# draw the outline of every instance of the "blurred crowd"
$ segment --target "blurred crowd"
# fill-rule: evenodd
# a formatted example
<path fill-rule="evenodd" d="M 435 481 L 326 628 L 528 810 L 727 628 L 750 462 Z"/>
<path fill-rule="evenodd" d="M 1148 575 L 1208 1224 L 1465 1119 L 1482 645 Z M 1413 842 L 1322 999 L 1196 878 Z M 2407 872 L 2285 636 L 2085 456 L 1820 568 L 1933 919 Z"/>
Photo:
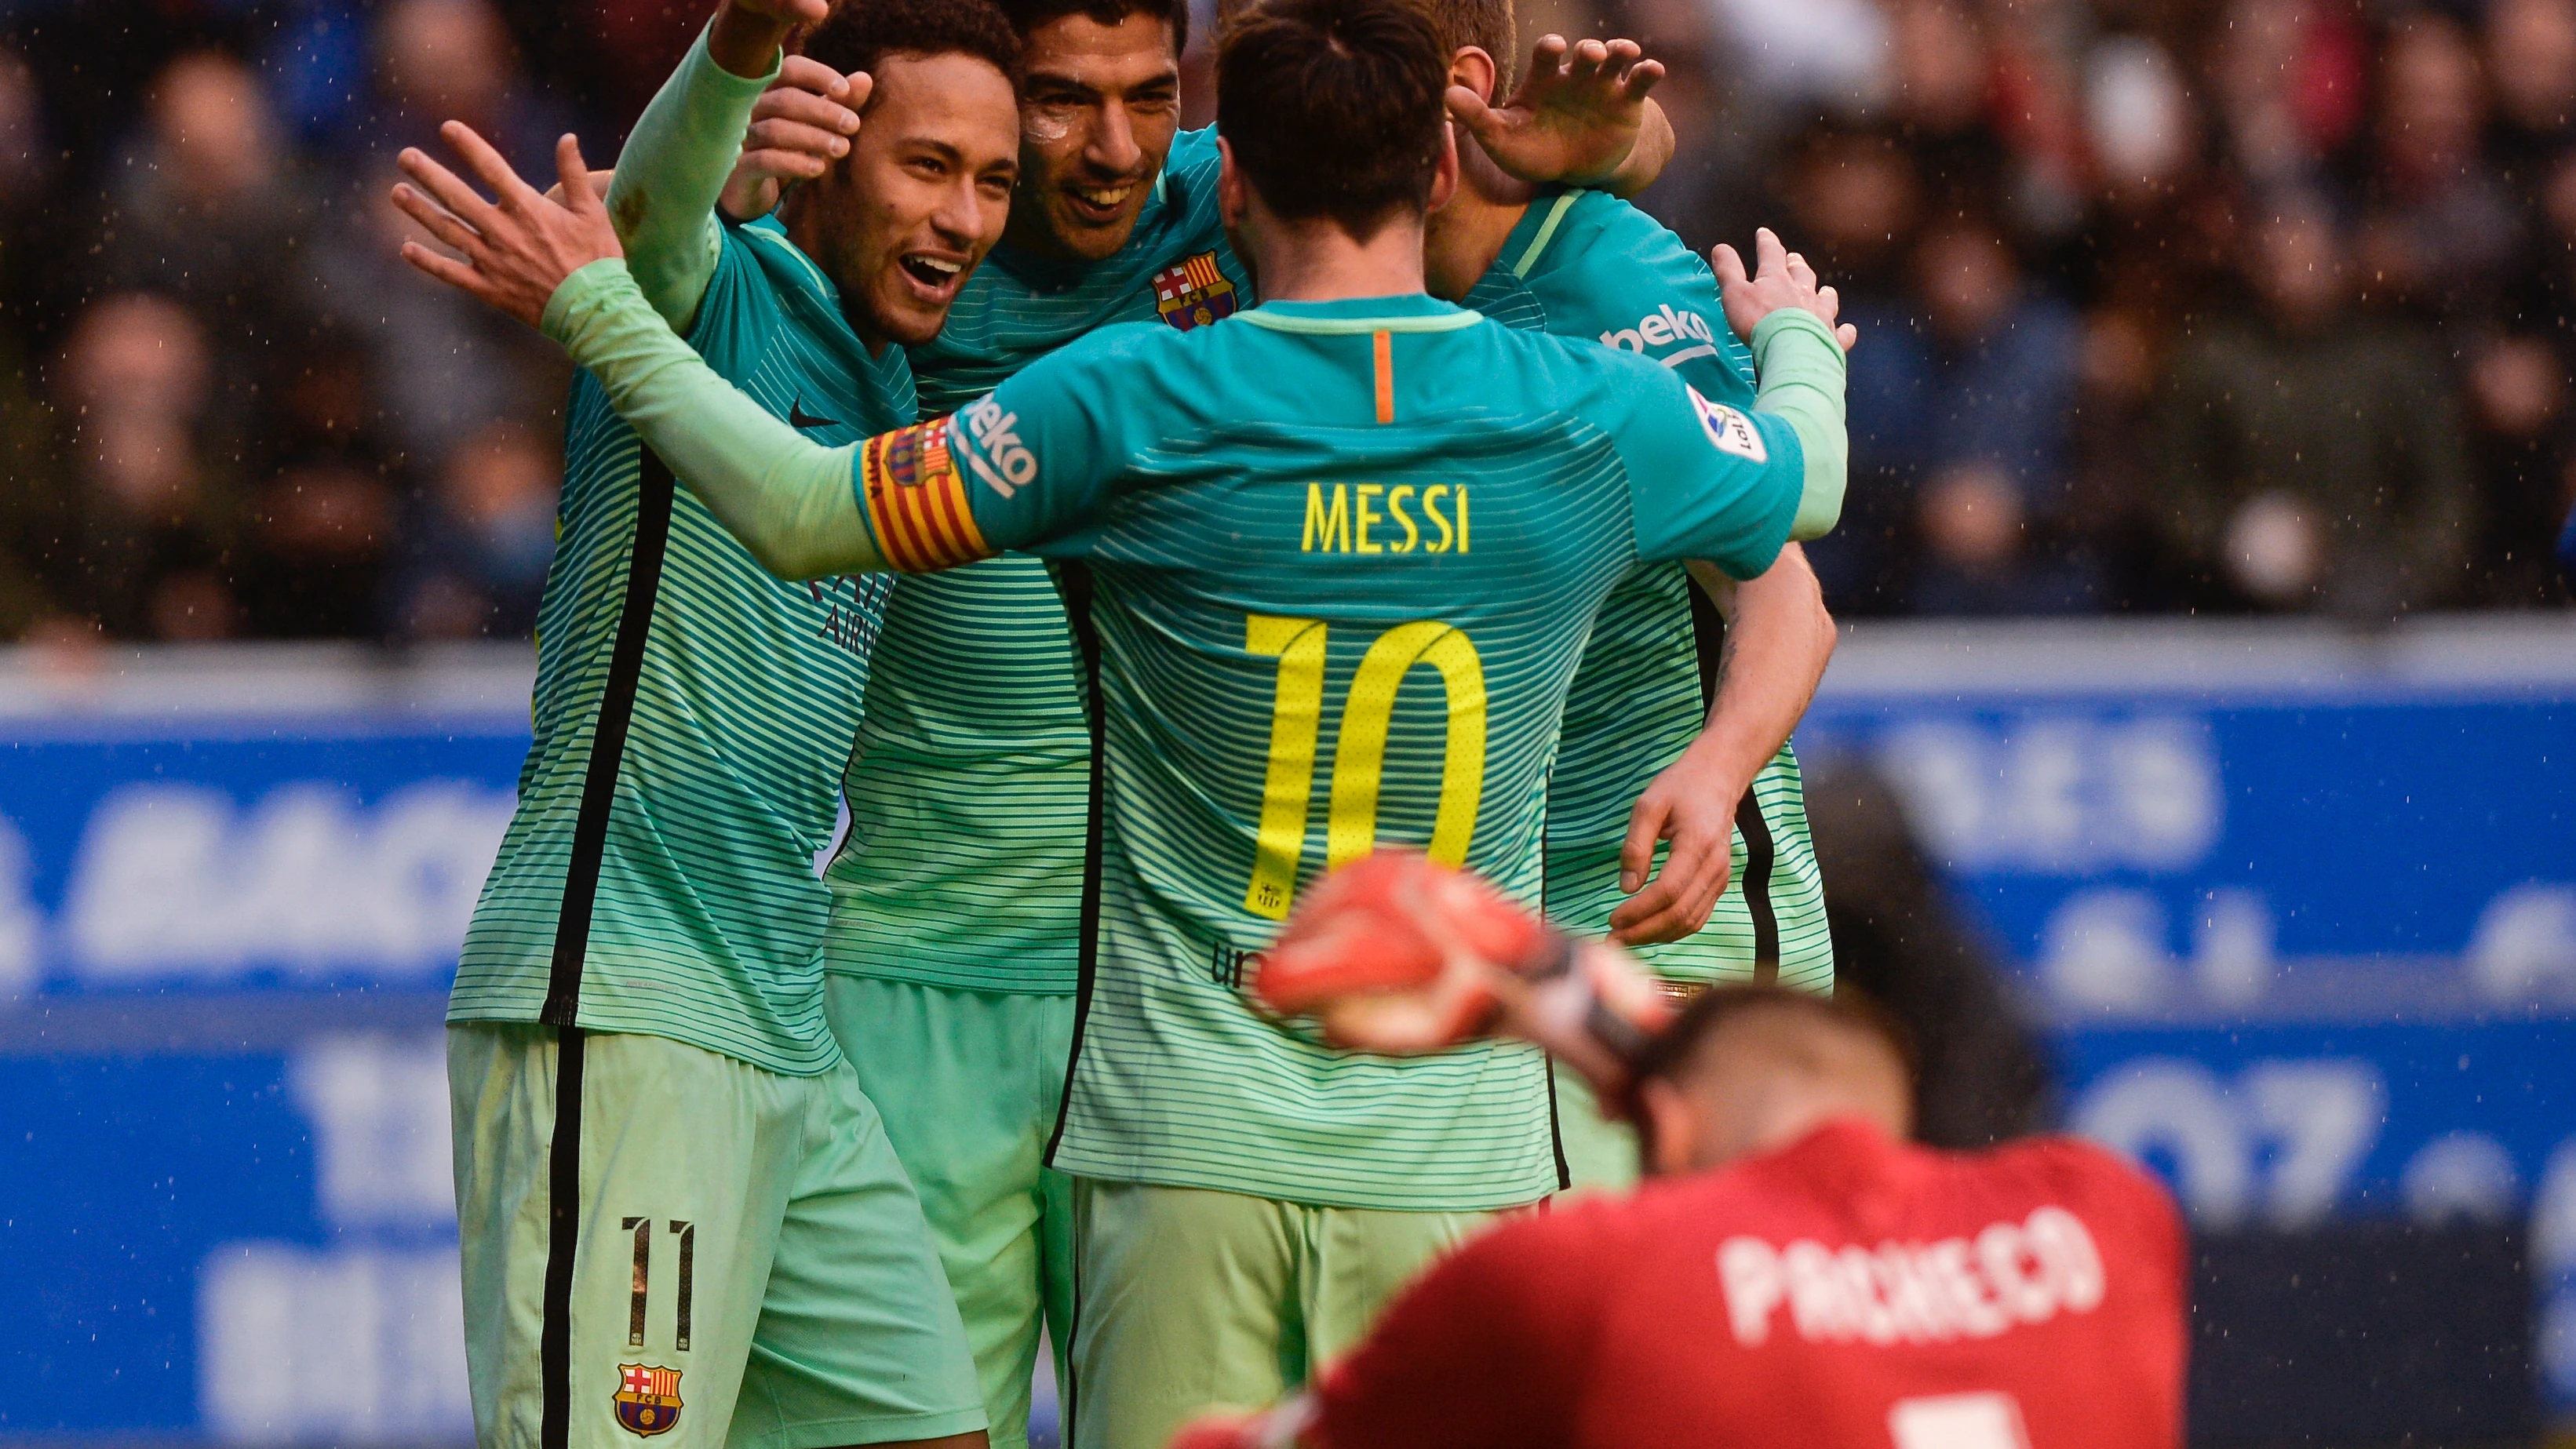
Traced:
<path fill-rule="evenodd" d="M 1851 362 L 1854 477 L 1842 528 L 1812 551 L 1838 613 L 1962 614 L 2313 610 L 2370 623 L 2422 608 L 2563 606 L 2548 560 L 2576 490 L 2576 336 L 2576 0 L 1544 0 L 1531 22 L 1636 32 L 1673 68 L 1659 96 L 1675 118 L 1683 154 L 1645 203 L 1695 245 L 1778 225 L 1841 289 L 1863 339 Z"/>
<path fill-rule="evenodd" d="M 1644 203 L 1697 247 L 1775 225 L 1838 283 L 1865 340 L 1852 361 L 1853 484 L 1842 530 L 1812 551 L 1838 612 L 1938 614 L 2314 609 L 2369 622 L 2420 608 L 2563 604 L 2546 559 L 2576 483 L 2569 302 L 2576 268 L 2576 0 L 2462 0 L 2469 8 L 2372 9 L 2399 0 L 1525 0 L 1525 32 L 1632 33 L 1663 58 L 1681 155 Z M 601 161 L 704 18 L 700 0 L 0 0 L 0 636 L 42 640 L 351 637 L 397 640 L 526 635 L 551 552 L 565 367 L 537 337 L 410 273 L 393 250 L 408 224 L 384 199 L 395 152 L 459 116 L 543 175 L 553 134 L 578 129 Z"/>

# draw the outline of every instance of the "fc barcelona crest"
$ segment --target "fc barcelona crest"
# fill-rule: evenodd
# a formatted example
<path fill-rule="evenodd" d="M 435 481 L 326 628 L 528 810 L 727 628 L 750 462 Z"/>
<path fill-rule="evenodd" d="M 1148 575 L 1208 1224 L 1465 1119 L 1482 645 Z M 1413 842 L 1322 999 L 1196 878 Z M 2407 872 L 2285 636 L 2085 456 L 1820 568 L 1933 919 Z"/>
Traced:
<path fill-rule="evenodd" d="M 1183 332 L 1230 316 L 1236 309 L 1234 289 L 1220 271 L 1213 251 L 1196 254 L 1182 263 L 1154 275 L 1151 280 L 1159 317 L 1167 324 Z"/>
<path fill-rule="evenodd" d="M 637 1364 L 620 1365 L 620 1389 L 613 1398 L 618 1424 L 636 1435 L 648 1438 L 675 1428 L 684 1405 L 677 1389 L 683 1371 Z"/>

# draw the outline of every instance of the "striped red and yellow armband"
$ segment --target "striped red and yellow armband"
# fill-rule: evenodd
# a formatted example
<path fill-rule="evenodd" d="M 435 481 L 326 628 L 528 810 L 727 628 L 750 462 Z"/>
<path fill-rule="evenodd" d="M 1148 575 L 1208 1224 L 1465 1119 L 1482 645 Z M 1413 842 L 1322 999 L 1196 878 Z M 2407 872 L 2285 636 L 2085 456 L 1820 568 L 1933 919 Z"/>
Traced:
<path fill-rule="evenodd" d="M 972 515 L 963 478 L 950 451 L 950 420 L 942 418 L 871 438 L 862 446 L 861 496 L 881 553 L 892 568 L 907 573 L 934 572 L 996 556 L 999 551 L 987 545 Z"/>

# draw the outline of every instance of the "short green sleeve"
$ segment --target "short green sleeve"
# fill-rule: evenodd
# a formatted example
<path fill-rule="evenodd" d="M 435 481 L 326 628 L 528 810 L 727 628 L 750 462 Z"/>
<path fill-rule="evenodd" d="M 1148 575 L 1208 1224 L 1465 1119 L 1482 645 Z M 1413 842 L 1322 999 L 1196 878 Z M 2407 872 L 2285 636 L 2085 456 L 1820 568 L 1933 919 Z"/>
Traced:
<path fill-rule="evenodd" d="M 1643 561 L 1707 560 L 1736 578 L 1753 578 L 1767 570 L 1787 540 L 1804 491 L 1805 461 L 1798 435 L 1786 419 L 1709 399 L 1659 365 L 1632 361 L 1623 363 L 1638 384 L 1623 390 L 1626 407 L 1611 432 L 1628 474 L 1637 551 Z"/>

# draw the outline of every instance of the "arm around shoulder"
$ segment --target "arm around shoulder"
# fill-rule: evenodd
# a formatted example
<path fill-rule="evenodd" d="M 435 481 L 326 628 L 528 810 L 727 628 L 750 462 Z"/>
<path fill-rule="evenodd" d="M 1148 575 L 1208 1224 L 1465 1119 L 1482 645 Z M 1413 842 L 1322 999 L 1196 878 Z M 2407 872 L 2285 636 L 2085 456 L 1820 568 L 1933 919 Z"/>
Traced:
<path fill-rule="evenodd" d="M 689 329 L 716 269 L 721 236 L 714 207 L 740 150 L 754 105 L 777 69 L 774 43 L 767 75 L 740 76 L 725 68 L 710 52 L 711 26 L 698 40 L 640 117 L 618 162 L 608 201 L 635 280 L 656 311 L 677 330 Z"/>
<path fill-rule="evenodd" d="M 1759 378 L 1755 409 L 1786 420 L 1799 439 L 1805 470 L 1800 502 L 1789 534 L 1793 541 L 1807 541 L 1827 534 L 1838 520 L 1847 484 L 1846 363 L 1842 348 L 1825 320 L 1803 309 L 1783 308 L 1770 313 L 1755 329 L 1751 341 Z"/>
<path fill-rule="evenodd" d="M 542 329 L 601 382 L 612 406 L 769 572 L 791 580 L 887 568 L 853 492 L 854 447 L 826 448 L 808 441 L 713 371 L 653 310 L 621 259 L 591 261 L 565 279 L 546 306 Z"/>

